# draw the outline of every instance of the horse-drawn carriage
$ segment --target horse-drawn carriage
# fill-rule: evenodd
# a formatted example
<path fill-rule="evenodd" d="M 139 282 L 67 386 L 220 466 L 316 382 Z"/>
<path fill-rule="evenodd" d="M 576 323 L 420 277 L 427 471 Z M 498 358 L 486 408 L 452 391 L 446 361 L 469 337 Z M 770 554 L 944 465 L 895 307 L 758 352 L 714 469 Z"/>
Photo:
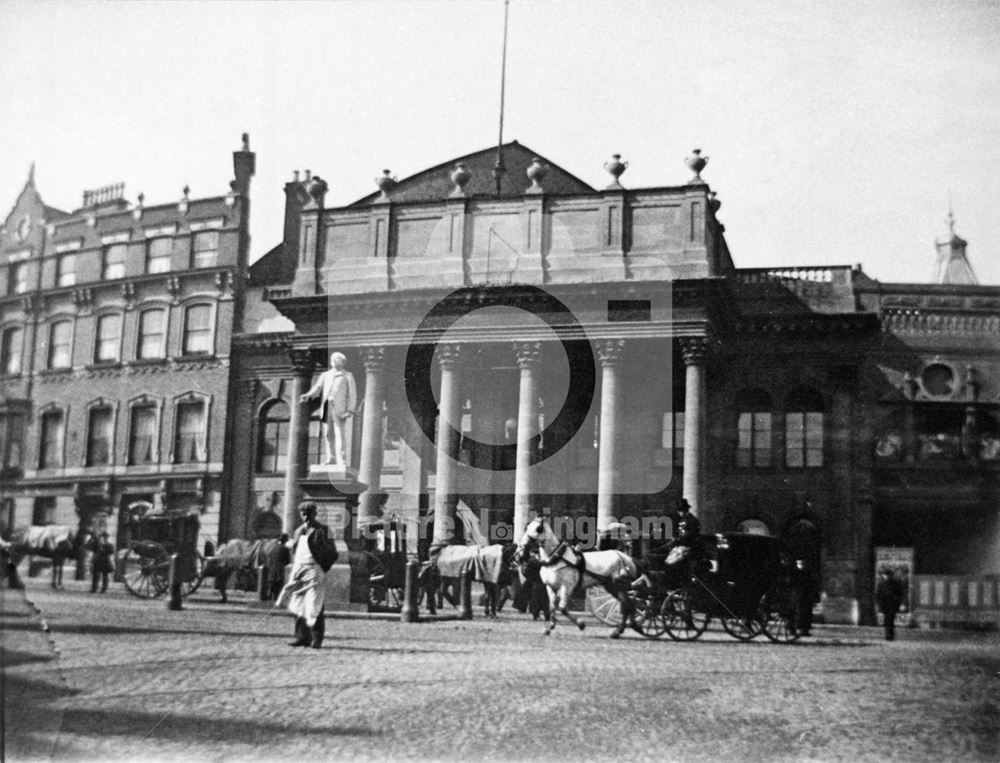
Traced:
<path fill-rule="evenodd" d="M 195 592 L 202 582 L 204 561 L 197 548 L 200 523 L 197 515 L 148 514 L 137 511 L 127 517 L 123 526 L 125 551 L 121 559 L 122 578 L 127 590 L 139 598 L 155 598 L 168 592 L 171 557 L 177 554 L 175 574 L 179 575 L 182 596 L 187 596 Z"/>
<path fill-rule="evenodd" d="M 719 622 L 726 633 L 744 642 L 763 634 L 772 641 L 786 643 L 797 640 L 799 635 L 794 623 L 794 593 L 781 542 L 773 537 L 740 533 L 700 535 L 691 556 L 671 565 L 663 554 L 647 554 L 642 557 L 644 572 L 632 585 L 629 624 L 637 631 L 651 639 L 666 634 L 677 641 L 697 640 L 706 630 L 713 619 Z M 622 609 L 619 600 L 599 589 L 589 589 L 588 607 L 598 620 L 617 627 L 621 623 Z"/>

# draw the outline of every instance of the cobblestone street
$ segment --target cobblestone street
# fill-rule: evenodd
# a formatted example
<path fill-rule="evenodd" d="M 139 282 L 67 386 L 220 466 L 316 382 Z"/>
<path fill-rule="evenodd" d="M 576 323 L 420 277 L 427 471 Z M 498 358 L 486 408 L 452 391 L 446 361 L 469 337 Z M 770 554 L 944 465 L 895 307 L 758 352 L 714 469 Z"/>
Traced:
<path fill-rule="evenodd" d="M 590 619 L 584 633 L 563 625 L 545 639 L 541 624 L 506 609 L 498 620 L 447 620 L 404 625 L 396 618 L 335 614 L 328 620 L 326 645 L 319 651 L 290 648 L 291 618 L 243 597 L 221 606 L 211 590 L 186 601 L 183 612 L 167 611 L 164 600 L 140 601 L 116 585 L 104 596 L 90 594 L 80 582 L 57 594 L 34 578 L 26 592 L 3 590 L 4 700 L 7 760 L 539 759 L 554 760 L 1000 760 L 1000 641 L 997 634 L 907 630 L 892 644 L 883 642 L 877 629 L 820 626 L 807 644 L 739 643 L 713 628 L 698 642 L 650 641 L 630 632 L 618 642 L 608 639 L 609 629 Z"/>

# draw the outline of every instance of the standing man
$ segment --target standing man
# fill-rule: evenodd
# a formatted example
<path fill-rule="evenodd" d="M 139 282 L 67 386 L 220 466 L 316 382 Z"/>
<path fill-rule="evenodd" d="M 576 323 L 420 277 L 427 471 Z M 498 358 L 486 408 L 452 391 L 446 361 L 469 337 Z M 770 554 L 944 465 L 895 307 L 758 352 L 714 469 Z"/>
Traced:
<path fill-rule="evenodd" d="M 92 539 L 90 545 L 93 552 L 92 565 L 92 585 L 91 592 L 96 594 L 100 582 L 100 592 L 104 594 L 107 590 L 110 573 L 114 572 L 114 546 L 110 543 L 108 531 L 103 531 L 98 539 Z"/>
<path fill-rule="evenodd" d="M 276 606 L 285 606 L 296 616 L 295 629 L 295 639 L 290 646 L 310 646 L 316 650 L 322 646 L 325 630 L 324 606 L 325 602 L 325 575 L 336 560 L 336 552 L 327 526 L 317 521 L 317 505 L 311 502 L 303 502 L 299 508 L 303 522 L 295 531 L 289 545 L 292 557 L 292 569 L 289 581 L 280 592 Z"/>
<path fill-rule="evenodd" d="M 883 616 L 883 621 L 885 640 L 889 641 L 894 640 L 895 635 L 894 628 L 894 622 L 895 616 L 902 603 L 902 587 L 899 581 L 894 576 L 891 569 L 887 567 L 883 567 L 880 572 L 880 576 L 876 588 L 876 602 L 879 610 Z"/>
<path fill-rule="evenodd" d="M 300 398 L 301 402 L 313 400 L 319 397 L 323 408 L 321 416 L 324 422 L 326 448 L 325 463 L 343 467 L 348 465 L 347 456 L 351 451 L 351 422 L 357 403 L 357 393 L 355 380 L 353 374 L 345 369 L 346 358 L 341 352 L 333 352 L 330 357 L 331 368 L 320 375 L 313 387 Z"/>

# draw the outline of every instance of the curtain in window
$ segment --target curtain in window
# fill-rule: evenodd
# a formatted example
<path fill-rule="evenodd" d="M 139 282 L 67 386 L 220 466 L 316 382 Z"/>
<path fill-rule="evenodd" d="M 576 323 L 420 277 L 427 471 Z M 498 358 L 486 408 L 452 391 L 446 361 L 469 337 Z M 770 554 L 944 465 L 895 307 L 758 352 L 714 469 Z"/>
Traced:
<path fill-rule="evenodd" d="M 140 334 L 138 354 L 139 359 L 162 358 L 165 354 L 165 311 L 157 309 L 144 311 L 140 317 L 140 324 L 139 328 Z"/>
<path fill-rule="evenodd" d="M 69 321 L 60 321 L 53 324 L 50 329 L 49 369 L 69 368 L 71 364 L 71 325 Z"/>
<path fill-rule="evenodd" d="M 185 326 L 183 350 L 184 354 L 208 354 L 212 353 L 211 316 L 211 305 L 195 305 L 188 308 L 185 314 Z"/>
<path fill-rule="evenodd" d="M 0 346 L 0 374 L 9 375 L 19 374 L 21 370 L 22 342 L 23 334 L 21 328 L 9 328 L 2 333 L 2 346 Z"/>
<path fill-rule="evenodd" d="M 91 466 L 98 465 L 106 465 L 111 463 L 112 419 L 112 412 L 110 408 L 95 408 L 90 411 L 87 456 L 87 465 Z"/>
<path fill-rule="evenodd" d="M 155 458 L 155 446 L 156 412 L 154 406 L 137 406 L 132 409 L 129 462 L 134 465 L 154 463 Z"/>
<path fill-rule="evenodd" d="M 116 362 L 119 358 L 121 319 L 121 315 L 105 315 L 98 318 L 97 331 L 97 339 L 95 357 L 95 362 Z"/>
<path fill-rule="evenodd" d="M 62 411 L 49 411 L 42 416 L 41 427 L 41 443 L 39 457 L 39 468 L 60 468 L 63 464 L 64 440 L 64 417 Z"/>
<path fill-rule="evenodd" d="M 199 401 L 179 404 L 177 410 L 177 426 L 175 448 L 175 462 L 180 463 L 200 462 L 205 460 L 205 438 L 206 428 L 204 404 Z"/>

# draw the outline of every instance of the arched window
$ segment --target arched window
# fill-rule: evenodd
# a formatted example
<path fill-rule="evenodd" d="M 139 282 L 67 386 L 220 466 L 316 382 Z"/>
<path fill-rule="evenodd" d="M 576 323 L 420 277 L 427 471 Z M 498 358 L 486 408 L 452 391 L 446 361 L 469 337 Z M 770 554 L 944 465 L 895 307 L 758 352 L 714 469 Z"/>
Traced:
<path fill-rule="evenodd" d="M 144 310 L 139 317 L 139 327 L 136 354 L 137 359 L 153 359 L 165 357 L 166 319 L 166 311 L 161 308 Z"/>
<path fill-rule="evenodd" d="M 289 430 L 290 420 L 289 406 L 284 401 L 276 400 L 265 407 L 261 412 L 260 431 L 258 450 L 258 471 L 265 472 L 284 472 L 287 468 Z"/>
<path fill-rule="evenodd" d="M 88 432 L 86 462 L 86 466 L 95 466 L 110 465 L 113 461 L 112 455 L 114 411 L 110 405 L 99 404 L 89 409 L 88 417 Z"/>
<path fill-rule="evenodd" d="M 736 404 L 738 427 L 738 437 L 736 455 L 736 466 L 741 468 L 758 467 L 769 467 L 771 462 L 772 405 L 769 396 L 761 390 L 750 390 L 739 394 Z"/>
<path fill-rule="evenodd" d="M 786 466 L 793 468 L 814 467 L 823 467 L 824 431 L 824 402 L 822 397 L 817 391 L 807 388 L 799 388 L 790 395 L 786 403 L 785 426 L 785 446 Z"/>
<path fill-rule="evenodd" d="M 0 340 L 0 375 L 17 375 L 21 373 L 21 363 L 23 351 L 23 330 L 19 327 L 9 327 L 3 330 Z"/>
<path fill-rule="evenodd" d="M 177 402 L 175 416 L 174 463 L 188 463 L 207 461 L 207 405 L 205 400 L 189 394 Z"/>
<path fill-rule="evenodd" d="M 49 330 L 48 369 L 63 369 L 71 367 L 72 359 L 72 323 L 68 320 L 62 320 L 51 323 Z"/>

